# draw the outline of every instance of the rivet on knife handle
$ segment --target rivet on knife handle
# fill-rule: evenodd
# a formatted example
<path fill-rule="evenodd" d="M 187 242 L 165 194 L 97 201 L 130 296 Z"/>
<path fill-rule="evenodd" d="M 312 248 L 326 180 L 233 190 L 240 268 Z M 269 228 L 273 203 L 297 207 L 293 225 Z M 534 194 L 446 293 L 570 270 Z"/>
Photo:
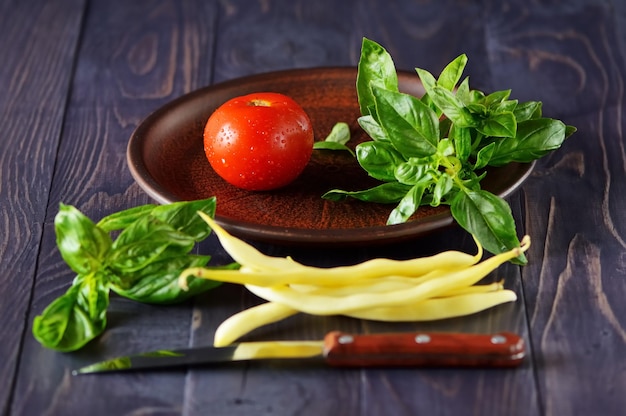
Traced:
<path fill-rule="evenodd" d="M 333 331 L 326 336 L 324 342 L 324 355 L 328 364 L 335 366 L 352 367 L 393 366 L 428 366 L 495 367 L 513 367 L 521 364 L 525 355 L 525 348 L 523 339 L 512 333 L 505 332 L 493 334 L 437 333 L 362 334 L 364 335 L 349 334 Z"/>

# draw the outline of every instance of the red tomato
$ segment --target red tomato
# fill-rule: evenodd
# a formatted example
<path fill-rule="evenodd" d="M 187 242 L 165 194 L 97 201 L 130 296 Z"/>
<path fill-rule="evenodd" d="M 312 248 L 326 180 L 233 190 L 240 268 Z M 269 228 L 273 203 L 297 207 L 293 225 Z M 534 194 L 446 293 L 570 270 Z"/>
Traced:
<path fill-rule="evenodd" d="M 204 148 L 207 158 L 215 172 L 231 184 L 244 189 L 257 191 L 274 189 L 287 185 L 299 176 L 310 159 L 313 149 L 314 136 L 310 119 L 302 108 L 292 99 L 282 94 L 262 92 L 234 98 L 221 105 L 209 118 L 204 129 Z"/>

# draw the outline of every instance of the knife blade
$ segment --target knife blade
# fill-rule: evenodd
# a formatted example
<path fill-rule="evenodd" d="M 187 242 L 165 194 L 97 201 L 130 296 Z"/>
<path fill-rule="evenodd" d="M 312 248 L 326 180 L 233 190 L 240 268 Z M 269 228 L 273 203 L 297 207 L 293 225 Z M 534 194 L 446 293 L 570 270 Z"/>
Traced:
<path fill-rule="evenodd" d="M 72 375 L 118 371 L 152 369 L 243 361 L 277 359 L 321 360 L 334 367 L 479 367 L 516 367 L 523 361 L 525 354 L 525 345 L 523 339 L 516 334 L 505 332 L 490 334 L 446 333 L 421 333 L 350 334 L 338 331 L 334 331 L 327 334 L 322 341 L 271 341 L 245 342 L 224 347 L 201 347 L 173 350 L 160 350 L 106 360 L 74 370 Z"/>

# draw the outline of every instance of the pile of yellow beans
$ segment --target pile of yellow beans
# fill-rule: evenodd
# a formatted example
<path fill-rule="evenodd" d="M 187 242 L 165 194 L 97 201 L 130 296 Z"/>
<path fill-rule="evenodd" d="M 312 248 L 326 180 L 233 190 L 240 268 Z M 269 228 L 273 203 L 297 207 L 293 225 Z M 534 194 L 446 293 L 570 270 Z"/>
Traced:
<path fill-rule="evenodd" d="M 481 262 L 483 251 L 477 241 L 478 251 L 475 256 L 459 251 L 447 251 L 431 256 L 406 260 L 374 259 L 354 265 L 329 268 L 319 268 L 301 264 L 288 257 L 274 257 L 265 255 L 249 244 L 231 235 L 206 214 L 199 213 L 214 231 L 225 250 L 241 267 L 236 270 L 201 268 L 188 268 L 180 277 L 179 283 L 184 288 L 189 276 L 245 285 L 247 289 L 267 302 L 240 312 L 227 319 L 216 330 L 214 346 L 226 346 L 258 327 L 281 320 L 300 312 L 316 315 L 343 315 L 356 318 L 390 322 L 435 320 L 472 314 L 500 304 L 517 300 L 514 292 L 503 288 L 502 283 L 476 284 L 502 264 L 517 257 L 530 247 L 530 238 L 526 235 L 521 242 L 521 246 L 507 252 L 493 256 Z"/>

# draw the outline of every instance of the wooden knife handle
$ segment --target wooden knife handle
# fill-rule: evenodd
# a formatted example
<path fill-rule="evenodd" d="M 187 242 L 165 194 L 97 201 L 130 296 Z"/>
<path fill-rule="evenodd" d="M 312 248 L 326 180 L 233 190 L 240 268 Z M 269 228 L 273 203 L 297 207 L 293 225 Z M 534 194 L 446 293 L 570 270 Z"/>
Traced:
<path fill-rule="evenodd" d="M 513 367 L 521 364 L 525 355 L 524 340 L 516 334 L 506 332 L 491 334 L 446 333 L 425 333 L 349 334 L 334 330 L 324 338 L 324 355 L 328 364 L 333 366 L 352 367 L 401 366 L 456 367 Z"/>

